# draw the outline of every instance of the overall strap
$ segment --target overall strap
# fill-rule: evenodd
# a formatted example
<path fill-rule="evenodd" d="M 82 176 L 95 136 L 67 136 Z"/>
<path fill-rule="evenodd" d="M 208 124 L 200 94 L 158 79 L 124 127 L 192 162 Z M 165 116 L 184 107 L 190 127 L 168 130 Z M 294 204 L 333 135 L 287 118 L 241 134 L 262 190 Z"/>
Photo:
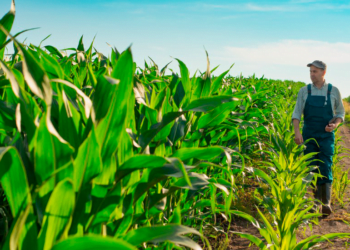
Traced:
<path fill-rule="evenodd" d="M 329 83 L 328 85 L 327 98 L 328 99 L 330 99 L 330 96 L 332 88 L 332 84 Z"/>
<path fill-rule="evenodd" d="M 311 84 L 308 84 L 307 88 L 308 92 L 308 96 L 311 96 Z"/>

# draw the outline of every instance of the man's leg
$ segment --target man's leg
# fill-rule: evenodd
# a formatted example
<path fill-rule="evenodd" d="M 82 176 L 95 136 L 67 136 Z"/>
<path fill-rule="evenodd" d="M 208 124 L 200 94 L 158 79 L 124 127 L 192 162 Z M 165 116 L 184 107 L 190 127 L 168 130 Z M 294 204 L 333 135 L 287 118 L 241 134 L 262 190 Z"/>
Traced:
<path fill-rule="evenodd" d="M 318 206 L 322 206 L 321 205 L 320 201 L 324 202 L 322 200 L 322 196 L 323 192 L 322 185 L 318 185 L 318 183 L 315 188 L 314 186 L 314 198 L 318 200 L 317 202 L 316 200 L 316 205 Z"/>
<path fill-rule="evenodd" d="M 331 193 L 333 177 L 332 173 L 332 169 L 334 150 L 334 137 L 328 137 L 321 140 L 320 145 L 320 152 L 319 156 L 320 160 L 324 163 L 320 163 L 320 166 L 321 174 L 325 176 L 325 177 L 320 180 L 320 183 L 322 183 L 322 203 L 324 204 L 322 208 L 322 212 L 327 215 L 329 215 L 332 213 L 331 204 Z"/>
<path fill-rule="evenodd" d="M 326 184 L 322 184 L 322 202 L 323 204 L 322 209 L 322 213 L 328 216 L 329 215 L 332 213 L 331 204 L 331 200 L 332 184 L 330 183 L 324 183 Z"/>
<path fill-rule="evenodd" d="M 304 151 L 304 155 L 308 154 L 309 153 L 320 152 L 320 151 L 319 147 L 314 140 L 312 140 L 307 143 L 306 144 L 306 148 Z M 314 197 L 314 198 L 320 201 L 322 200 L 322 189 L 319 185 L 315 186 L 317 187 L 313 186 L 314 190 L 313 189 Z M 315 166 L 319 165 L 319 161 L 313 161 L 311 160 L 319 159 L 318 156 L 319 155 L 316 155 L 309 159 L 310 163 L 310 165 Z M 320 202 L 316 201 L 316 208 L 312 210 L 314 211 L 312 212 L 319 212 L 317 211 L 321 204 Z M 307 138 L 304 138 L 304 140 L 307 140 Z M 313 171 L 316 172 L 318 172 L 318 170 Z"/>
<path fill-rule="evenodd" d="M 304 151 L 304 155 L 311 153 L 315 153 L 315 152 L 319 153 L 320 152 L 320 148 L 319 147 L 314 140 L 312 140 L 305 144 L 306 148 Z M 318 154 L 309 159 L 309 161 L 312 161 L 309 165 L 315 166 L 318 165 L 319 161 L 315 161 L 312 160 L 319 159 Z M 306 140 L 308 139 L 303 139 Z"/>

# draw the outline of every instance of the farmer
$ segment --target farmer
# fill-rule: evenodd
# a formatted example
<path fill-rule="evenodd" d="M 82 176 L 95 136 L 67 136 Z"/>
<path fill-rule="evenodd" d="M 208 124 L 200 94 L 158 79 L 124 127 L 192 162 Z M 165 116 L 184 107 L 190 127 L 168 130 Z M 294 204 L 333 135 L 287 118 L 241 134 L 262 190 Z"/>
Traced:
<path fill-rule="evenodd" d="M 334 131 L 343 120 L 345 113 L 340 92 L 336 87 L 331 84 L 326 82 L 325 77 L 327 67 L 325 63 L 316 59 L 315 61 L 306 65 L 310 68 L 310 76 L 312 83 L 300 89 L 298 95 L 296 105 L 292 117 L 295 135 L 295 141 L 298 145 L 310 138 L 314 138 L 317 142 L 312 140 L 306 144 L 305 154 L 313 152 L 318 152 L 315 158 L 321 160 L 313 163 L 318 165 L 320 172 L 324 177 L 318 179 L 314 194 L 316 199 L 322 201 L 322 213 L 329 216 L 332 212 L 331 206 L 331 187 L 333 179 L 332 172 L 332 168 L 335 138 Z M 299 125 L 303 113 L 304 117 L 304 123 L 302 135 L 300 132 Z"/>

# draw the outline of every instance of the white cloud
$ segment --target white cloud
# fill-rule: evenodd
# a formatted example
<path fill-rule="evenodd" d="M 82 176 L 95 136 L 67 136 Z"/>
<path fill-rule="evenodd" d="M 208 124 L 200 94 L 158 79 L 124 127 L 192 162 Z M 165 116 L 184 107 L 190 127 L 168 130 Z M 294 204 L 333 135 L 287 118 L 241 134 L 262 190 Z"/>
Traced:
<path fill-rule="evenodd" d="M 319 0 L 291 0 L 290 3 L 299 4 L 310 3 L 319 2 Z"/>
<path fill-rule="evenodd" d="M 309 11 L 332 10 L 343 10 L 350 9 L 350 4 L 339 4 L 333 3 L 335 4 L 322 3 L 322 1 L 306 0 L 293 0 L 287 3 L 275 4 L 258 4 L 254 3 L 236 4 L 208 4 L 204 3 L 199 5 L 199 9 L 201 7 L 205 9 L 218 9 L 231 10 L 240 12 L 244 11 L 253 12 L 302 12 Z"/>
<path fill-rule="evenodd" d="M 213 10 L 214 9 L 230 10 L 240 12 L 244 11 L 259 12 L 283 11 L 293 11 L 302 10 L 297 6 L 293 5 L 291 8 L 291 6 L 287 4 L 279 5 L 260 5 L 252 3 L 240 4 L 209 4 L 203 3 L 205 4 L 201 4 L 197 7 L 201 8 Z"/>
<path fill-rule="evenodd" d="M 304 65 L 314 60 L 322 60 L 328 64 L 331 63 L 350 63 L 350 43 L 340 43 L 342 42 L 333 43 L 309 40 L 282 40 L 277 42 L 264 44 L 253 47 L 227 47 L 225 48 L 230 57 L 236 61 L 260 63 L 281 65 L 292 65 L 296 66 L 300 65 Z"/>
<path fill-rule="evenodd" d="M 279 11 L 277 12 L 284 11 L 295 11 L 296 9 L 286 5 L 262 5 L 250 4 L 246 4 L 245 7 L 247 10 L 252 11 L 262 12 L 266 12 Z"/>

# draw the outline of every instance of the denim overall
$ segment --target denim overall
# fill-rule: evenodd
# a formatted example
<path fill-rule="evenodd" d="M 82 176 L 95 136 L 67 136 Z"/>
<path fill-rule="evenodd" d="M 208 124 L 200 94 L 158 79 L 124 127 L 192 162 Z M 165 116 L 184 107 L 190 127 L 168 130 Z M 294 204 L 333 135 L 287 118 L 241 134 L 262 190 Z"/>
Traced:
<path fill-rule="evenodd" d="M 323 161 L 316 161 L 311 164 L 318 165 L 320 172 L 325 177 L 317 179 L 317 185 L 319 185 L 327 183 L 331 184 L 333 180 L 332 171 L 333 158 L 334 152 L 334 148 L 335 136 L 334 131 L 330 132 L 324 131 L 329 122 L 333 117 L 333 112 L 331 104 L 331 99 L 330 94 L 332 89 L 332 85 L 328 84 L 327 98 L 324 96 L 311 96 L 311 84 L 307 85 L 308 91 L 308 96 L 305 104 L 304 113 L 304 118 L 303 137 L 304 141 L 310 138 L 315 138 L 319 146 L 312 140 L 306 144 L 305 154 L 313 152 L 320 152 L 313 158 Z"/>

